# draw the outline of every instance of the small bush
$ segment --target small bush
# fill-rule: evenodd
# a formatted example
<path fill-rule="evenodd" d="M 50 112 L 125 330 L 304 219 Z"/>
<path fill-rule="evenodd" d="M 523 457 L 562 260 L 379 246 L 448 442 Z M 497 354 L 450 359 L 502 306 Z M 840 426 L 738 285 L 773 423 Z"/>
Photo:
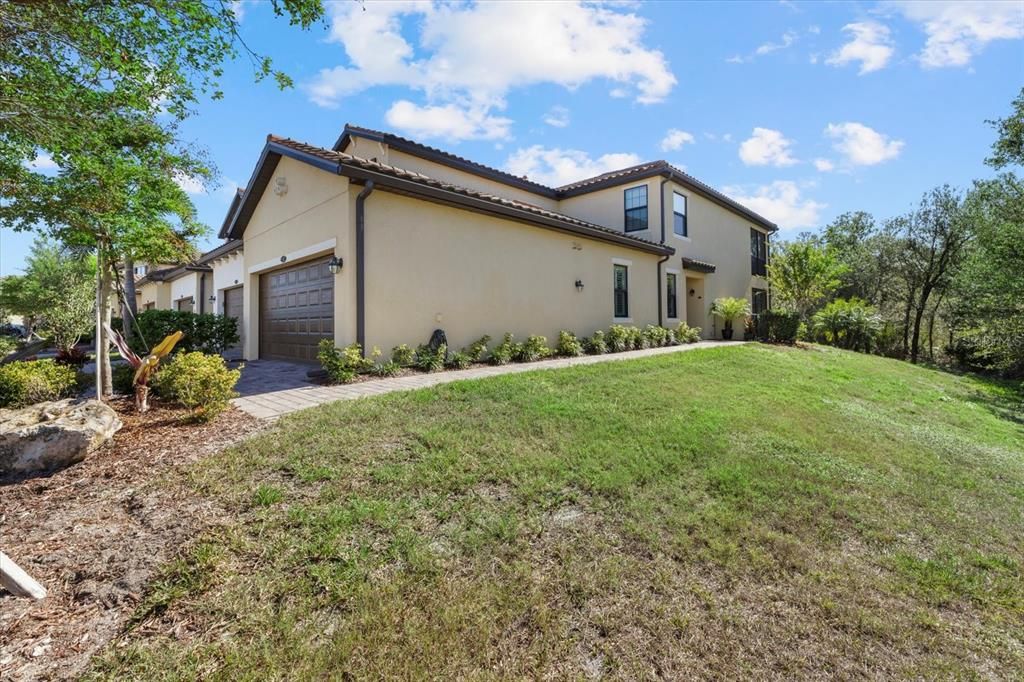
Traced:
<path fill-rule="evenodd" d="M 631 335 L 628 328 L 622 325 L 614 324 L 609 328 L 606 341 L 609 352 L 622 352 L 630 348 L 631 339 Z"/>
<path fill-rule="evenodd" d="M 177 354 L 167 363 L 162 364 L 155 377 L 155 383 L 161 396 L 178 402 L 191 411 L 191 418 L 200 421 L 207 421 L 213 418 L 227 408 L 230 399 L 235 396 L 234 387 L 241 374 L 240 369 L 229 369 L 221 355 L 205 354 L 197 351 Z"/>
<path fill-rule="evenodd" d="M 391 377 L 397 375 L 403 367 L 392 359 L 386 362 L 376 365 L 372 371 L 375 374 L 380 377 Z"/>
<path fill-rule="evenodd" d="M 424 372 L 436 372 L 444 369 L 447 356 L 447 344 L 439 344 L 436 349 L 431 349 L 429 345 L 419 345 L 415 354 L 414 364 L 416 368 Z"/>
<path fill-rule="evenodd" d="M 521 346 L 514 341 L 514 336 L 510 333 L 506 333 L 502 341 L 491 351 L 490 362 L 495 365 L 504 365 L 509 363 L 520 355 Z"/>
<path fill-rule="evenodd" d="M 791 345 L 796 342 L 800 326 L 800 318 L 797 312 L 776 309 L 763 312 L 766 340 L 772 343 L 778 343 Z"/>
<path fill-rule="evenodd" d="M 580 356 L 583 352 L 583 345 L 573 332 L 562 330 L 559 334 L 556 351 L 558 355 L 568 357 L 575 357 Z"/>
<path fill-rule="evenodd" d="M 647 325 L 642 332 L 643 341 L 647 348 L 654 348 L 666 346 L 668 330 L 660 326 L 652 325 Z"/>
<path fill-rule="evenodd" d="M 37 361 L 15 362 L 0 366 L 0 407 L 18 408 L 44 401 L 55 400 L 70 396 L 78 385 L 75 368 L 56 363 L 50 359 Z"/>
<path fill-rule="evenodd" d="M 414 351 L 407 344 L 402 344 L 392 348 L 391 355 L 391 361 L 398 365 L 400 367 L 406 367 L 412 365 L 414 358 Z"/>
<path fill-rule="evenodd" d="M 586 353 L 592 355 L 600 355 L 608 352 L 608 348 L 605 337 L 605 333 L 601 330 L 596 330 L 591 338 L 585 339 L 583 343 Z"/>
<path fill-rule="evenodd" d="M 547 357 L 551 355 L 551 350 L 548 346 L 546 337 L 538 335 L 530 335 L 520 347 L 519 352 L 516 358 L 519 362 L 533 362 Z"/>
<path fill-rule="evenodd" d="M 881 319 L 875 307 L 858 298 L 836 299 L 814 314 L 812 321 L 814 335 L 822 342 L 847 349 L 868 352 L 872 350 L 876 338 L 882 329 Z"/>
<path fill-rule="evenodd" d="M 318 358 L 330 381 L 334 383 L 350 383 L 359 374 L 374 370 L 375 363 L 372 358 L 363 358 L 360 344 L 354 343 L 342 349 L 337 348 L 331 339 L 322 339 L 318 348 Z M 379 356 L 379 351 L 375 350 L 375 354 Z"/>
<path fill-rule="evenodd" d="M 0 335 L 0 358 L 3 358 L 12 353 L 18 348 L 18 344 L 17 340 L 10 336 L 4 335 Z"/>
<path fill-rule="evenodd" d="M 447 360 L 446 364 L 447 368 L 459 370 L 469 368 L 474 361 L 467 351 L 463 350 L 463 351 L 453 353 Z"/>
<path fill-rule="evenodd" d="M 679 341 L 675 330 L 669 329 L 665 329 L 666 335 L 665 342 L 665 346 L 678 346 L 681 342 Z"/>
<path fill-rule="evenodd" d="M 112 365 L 112 388 L 115 393 L 125 395 L 132 395 L 134 392 L 134 377 L 136 369 L 126 363 Z"/>
<path fill-rule="evenodd" d="M 65 365 L 80 369 L 88 362 L 89 358 L 85 352 L 76 347 L 66 349 L 59 349 L 56 354 L 55 361 L 59 364 Z"/>
<path fill-rule="evenodd" d="M 699 327 L 691 327 L 684 322 L 680 322 L 677 327 L 676 332 L 676 338 L 679 343 L 695 343 L 700 340 L 701 328 Z"/>
<path fill-rule="evenodd" d="M 471 344 L 462 351 L 469 357 L 471 362 L 482 362 L 487 354 L 487 349 L 491 339 L 490 335 L 485 335 Z"/>

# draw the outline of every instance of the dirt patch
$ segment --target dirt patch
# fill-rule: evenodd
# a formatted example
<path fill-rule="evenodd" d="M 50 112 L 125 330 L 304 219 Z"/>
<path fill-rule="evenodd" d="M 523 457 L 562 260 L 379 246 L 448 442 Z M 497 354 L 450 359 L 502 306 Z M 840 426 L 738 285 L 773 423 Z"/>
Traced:
<path fill-rule="evenodd" d="M 187 465 L 240 440 L 264 427 L 259 421 L 232 407 L 209 424 L 183 424 L 184 410 L 158 404 L 146 415 L 135 414 L 127 400 L 112 401 L 125 425 L 112 441 L 82 462 L 49 477 L 0 484 L 0 543 L 6 553 L 49 590 L 47 598 L 39 602 L 15 597 L 0 589 L 0 678 L 19 680 L 76 678 L 94 652 L 116 635 L 144 594 L 144 587 L 156 568 L 173 556 L 177 547 L 223 516 L 223 511 L 193 491 L 185 473 Z"/>

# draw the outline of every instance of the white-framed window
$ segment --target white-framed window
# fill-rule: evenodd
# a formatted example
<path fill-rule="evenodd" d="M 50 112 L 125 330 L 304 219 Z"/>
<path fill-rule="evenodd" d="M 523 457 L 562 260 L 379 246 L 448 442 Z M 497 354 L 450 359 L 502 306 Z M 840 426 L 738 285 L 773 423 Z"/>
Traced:
<path fill-rule="evenodd" d="M 688 237 L 687 210 L 687 197 L 677 192 L 673 192 L 673 231 L 675 235 L 682 237 Z"/>

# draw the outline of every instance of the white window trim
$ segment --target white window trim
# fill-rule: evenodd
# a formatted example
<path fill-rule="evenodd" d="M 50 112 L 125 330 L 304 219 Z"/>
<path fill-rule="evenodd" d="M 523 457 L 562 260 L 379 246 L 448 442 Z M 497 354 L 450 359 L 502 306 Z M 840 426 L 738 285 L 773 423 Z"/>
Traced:
<path fill-rule="evenodd" d="M 613 264 L 626 266 L 628 267 L 633 265 L 633 261 L 626 259 L 616 257 L 612 257 L 611 260 Z"/>

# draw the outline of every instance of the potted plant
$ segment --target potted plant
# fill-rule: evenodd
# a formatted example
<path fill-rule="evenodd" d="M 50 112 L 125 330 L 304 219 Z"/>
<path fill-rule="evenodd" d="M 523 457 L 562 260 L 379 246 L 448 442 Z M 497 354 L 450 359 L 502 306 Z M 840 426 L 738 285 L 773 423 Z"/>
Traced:
<path fill-rule="evenodd" d="M 729 341 L 733 336 L 733 322 L 738 319 L 747 317 L 750 313 L 750 304 L 745 298 L 725 297 L 714 299 L 711 309 L 712 314 L 722 318 L 724 325 L 722 331 L 722 338 Z"/>

